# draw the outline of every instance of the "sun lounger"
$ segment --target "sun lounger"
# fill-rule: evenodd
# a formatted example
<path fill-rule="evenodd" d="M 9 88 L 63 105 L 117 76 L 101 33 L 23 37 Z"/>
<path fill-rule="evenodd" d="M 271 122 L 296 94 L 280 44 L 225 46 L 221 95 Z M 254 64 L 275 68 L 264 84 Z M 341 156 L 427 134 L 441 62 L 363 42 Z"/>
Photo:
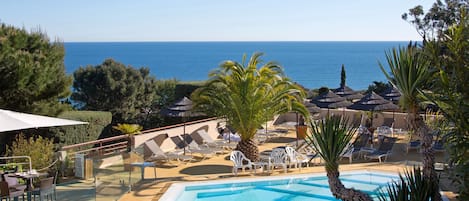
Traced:
<path fill-rule="evenodd" d="M 369 154 L 365 155 L 365 159 L 378 159 L 380 163 L 383 161 L 382 159 L 383 157 L 385 162 L 386 161 L 388 156 L 392 154 L 392 150 L 397 138 L 387 137 L 383 137 L 379 146 L 379 148 Z"/>
<path fill-rule="evenodd" d="M 408 153 L 410 150 L 415 149 L 420 150 L 421 145 L 421 141 L 419 140 L 416 140 L 408 142 L 406 149 L 406 153 Z"/>
<path fill-rule="evenodd" d="M 171 139 L 178 148 L 181 148 L 182 145 L 184 147 L 182 147 L 185 151 L 192 154 L 197 153 L 195 154 L 200 154 L 203 158 L 202 160 L 208 157 L 210 157 L 214 155 L 216 153 L 213 151 L 208 149 L 203 149 L 200 147 L 198 145 L 189 135 L 185 135 L 186 139 L 186 141 L 185 141 L 180 137 L 182 136 L 172 136 Z"/>
<path fill-rule="evenodd" d="M 345 148 L 341 154 L 342 159 L 343 158 L 347 158 L 349 159 L 349 163 L 351 164 L 353 159 L 354 151 L 355 150 L 353 144 L 351 143 L 349 143 L 346 148 Z"/>
<path fill-rule="evenodd" d="M 194 150 L 192 149 L 201 150 L 208 150 L 215 153 L 219 154 L 223 154 L 224 153 L 224 149 L 220 147 L 210 147 L 209 145 L 205 144 L 199 144 L 189 135 L 187 135 L 186 138 L 186 142 L 189 146 L 189 149 Z"/>
<path fill-rule="evenodd" d="M 203 144 L 205 144 L 210 147 L 214 148 L 214 147 L 218 148 L 222 148 L 226 147 L 227 143 L 223 140 L 220 139 L 218 140 L 213 139 L 205 130 L 199 130 L 195 133 L 201 138 L 202 138 L 203 142 Z"/>
<path fill-rule="evenodd" d="M 170 162 L 170 160 L 187 161 L 187 162 L 193 160 L 192 156 L 186 155 L 182 155 L 181 153 L 175 152 L 165 152 L 158 146 L 154 140 L 149 140 L 144 143 L 147 148 L 152 152 L 152 156 L 148 160 L 155 161 L 159 161 Z"/>

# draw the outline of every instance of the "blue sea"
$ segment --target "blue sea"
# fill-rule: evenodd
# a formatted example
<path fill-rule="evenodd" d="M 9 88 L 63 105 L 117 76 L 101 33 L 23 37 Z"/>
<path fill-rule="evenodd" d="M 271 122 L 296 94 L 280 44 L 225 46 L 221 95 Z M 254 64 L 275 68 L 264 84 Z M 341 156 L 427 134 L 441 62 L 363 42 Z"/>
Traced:
<path fill-rule="evenodd" d="M 72 73 L 81 66 L 101 64 L 107 58 L 111 58 L 122 63 L 136 67 L 149 67 L 151 73 L 158 79 L 169 79 L 174 78 L 181 81 L 197 81 L 206 80 L 210 71 L 216 69 L 220 63 L 226 60 L 233 60 L 241 62 L 243 54 L 247 54 L 248 58 L 254 52 L 264 52 L 263 61 L 275 61 L 281 64 L 284 68 L 286 75 L 296 82 L 308 88 L 318 88 L 324 86 L 335 88 L 339 86 L 341 66 L 345 64 L 346 74 L 346 84 L 356 90 L 366 89 L 373 81 L 386 81 L 386 80 L 378 65 L 378 60 L 386 66 L 385 51 L 395 47 L 407 45 L 408 42 L 399 42 L 78 42 L 65 42 L 65 63 L 67 73 Z"/>

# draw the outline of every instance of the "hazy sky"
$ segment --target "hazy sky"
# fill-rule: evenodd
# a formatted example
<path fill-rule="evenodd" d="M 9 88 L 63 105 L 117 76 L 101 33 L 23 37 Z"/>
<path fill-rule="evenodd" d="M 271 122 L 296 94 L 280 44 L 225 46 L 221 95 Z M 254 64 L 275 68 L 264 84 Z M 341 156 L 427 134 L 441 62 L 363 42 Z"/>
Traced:
<path fill-rule="evenodd" d="M 409 9 L 417 5 L 423 5 L 426 11 L 435 0 L 331 0 L 327 1 L 309 0 L 168 0 L 140 0 L 136 1 L 124 0 L 11 0 L 2 2 L 0 6 L 0 22 L 26 28 L 28 30 L 40 28 L 48 33 L 51 38 L 57 37 L 66 42 L 80 41 L 398 41 L 421 40 L 414 28 L 407 22 L 401 19 L 401 15 Z"/>

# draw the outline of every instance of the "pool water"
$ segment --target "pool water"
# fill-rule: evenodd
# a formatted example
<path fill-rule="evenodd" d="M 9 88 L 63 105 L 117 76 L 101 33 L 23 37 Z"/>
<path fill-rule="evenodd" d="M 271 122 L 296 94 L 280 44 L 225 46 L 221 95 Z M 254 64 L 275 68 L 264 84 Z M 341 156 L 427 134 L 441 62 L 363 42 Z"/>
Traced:
<path fill-rule="evenodd" d="M 165 194 L 161 200 L 194 201 L 237 201 L 241 200 L 246 201 L 291 201 L 309 200 L 313 201 L 336 200 L 329 189 L 327 177 L 324 173 L 315 175 L 309 174 L 292 176 L 292 175 L 280 177 L 264 177 L 260 179 L 239 179 L 235 181 L 231 180 L 220 182 L 221 181 L 201 183 L 203 182 L 188 184 L 174 184 Z M 372 171 L 356 171 L 341 173 L 340 179 L 347 188 L 351 187 L 366 192 L 376 200 L 380 190 L 385 188 L 387 184 L 398 179 L 397 174 Z M 178 189 L 183 192 L 177 192 Z"/>

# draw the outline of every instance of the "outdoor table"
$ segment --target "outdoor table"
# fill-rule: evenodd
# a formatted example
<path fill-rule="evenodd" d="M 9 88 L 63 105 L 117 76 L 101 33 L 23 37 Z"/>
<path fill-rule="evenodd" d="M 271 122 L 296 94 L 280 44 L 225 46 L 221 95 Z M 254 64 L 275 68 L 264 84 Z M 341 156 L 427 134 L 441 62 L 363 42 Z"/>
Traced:
<path fill-rule="evenodd" d="M 258 163 L 258 166 L 261 166 L 261 164 L 265 165 L 268 173 L 270 173 L 270 152 L 269 155 L 264 154 L 260 154 L 259 157 L 259 162 L 255 162 Z"/>
<path fill-rule="evenodd" d="M 143 181 L 144 177 L 144 171 L 145 167 L 153 167 L 154 169 L 154 177 L 156 180 L 156 167 L 154 163 L 152 162 L 135 162 L 130 164 L 132 165 L 130 166 L 135 167 L 133 166 L 138 167 L 140 167 L 141 171 L 141 178 Z"/>
<path fill-rule="evenodd" d="M 12 176 L 23 179 L 27 182 L 26 183 L 27 189 L 26 187 L 27 199 L 28 201 L 32 201 L 31 200 L 32 191 L 34 190 L 33 184 L 32 186 L 32 181 L 34 178 L 38 178 L 42 176 L 46 176 L 49 174 L 47 173 L 42 173 L 36 172 L 38 173 L 32 173 L 24 172 L 22 173 L 18 173 L 10 174 L 10 176 Z"/>
<path fill-rule="evenodd" d="M 256 170 L 259 168 L 261 168 L 262 173 L 263 172 L 267 170 L 268 174 L 269 172 L 269 168 L 268 166 L 269 164 L 265 162 L 259 161 L 261 162 L 254 162 L 252 163 L 254 170 L 254 174 L 256 174 Z M 265 165 L 265 169 L 264 167 Z"/>

